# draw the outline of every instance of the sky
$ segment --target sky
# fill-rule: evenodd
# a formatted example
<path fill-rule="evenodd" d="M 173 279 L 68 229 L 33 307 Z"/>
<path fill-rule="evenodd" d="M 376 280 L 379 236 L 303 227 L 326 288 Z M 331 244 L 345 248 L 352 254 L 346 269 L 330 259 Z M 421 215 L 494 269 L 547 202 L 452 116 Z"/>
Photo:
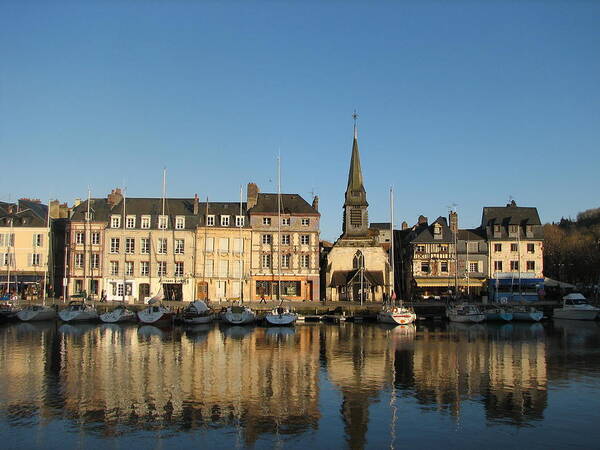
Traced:
<path fill-rule="evenodd" d="M 161 197 L 163 167 L 167 168 L 167 196 L 208 198 L 212 201 L 238 201 L 240 186 L 256 181 L 262 192 L 277 192 L 277 154 L 281 154 L 281 191 L 320 197 L 321 237 L 333 241 L 340 235 L 343 203 L 352 145 L 353 111 L 357 109 L 360 153 L 371 222 L 389 222 L 389 190 L 394 189 L 394 221 L 414 224 L 421 213 L 433 220 L 455 205 L 462 228 L 479 226 L 483 206 L 501 206 L 513 197 L 519 206 L 536 206 L 543 222 L 554 221 L 600 205 L 600 25 L 600 1 L 397 1 L 393 2 L 311 1 L 218 2 L 183 0 L 151 1 L 44 2 L 0 0 L 0 201 L 23 197 L 56 198 L 71 204 L 76 197 L 105 197 L 113 187 L 125 186 L 129 197 Z"/>

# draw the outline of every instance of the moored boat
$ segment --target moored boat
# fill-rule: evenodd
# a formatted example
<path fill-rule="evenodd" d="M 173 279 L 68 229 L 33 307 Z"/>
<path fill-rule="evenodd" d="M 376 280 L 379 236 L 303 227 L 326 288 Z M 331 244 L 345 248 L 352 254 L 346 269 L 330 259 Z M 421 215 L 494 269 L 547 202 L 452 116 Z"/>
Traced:
<path fill-rule="evenodd" d="M 57 315 L 56 311 L 53 307 L 38 305 L 29 305 L 17 313 L 18 319 L 25 322 L 41 321 L 48 320 L 54 320 Z"/>
<path fill-rule="evenodd" d="M 539 322 L 543 317 L 543 312 L 538 310 L 531 306 L 524 305 L 519 305 L 512 308 L 513 321 L 520 321 Z"/>
<path fill-rule="evenodd" d="M 108 311 L 100 315 L 100 320 L 105 323 L 116 323 L 133 322 L 137 320 L 136 313 L 132 311 L 121 305 L 110 311 Z"/>
<path fill-rule="evenodd" d="M 167 325 L 171 324 L 174 318 L 174 313 L 167 307 L 161 304 L 152 304 L 143 310 L 138 312 L 137 315 L 140 322 L 144 324 L 159 325 Z"/>
<path fill-rule="evenodd" d="M 233 325 L 241 325 L 253 323 L 256 319 L 256 315 L 253 310 L 247 307 L 239 305 L 235 305 L 228 307 L 221 317 L 226 322 Z"/>
<path fill-rule="evenodd" d="M 67 322 L 93 321 L 98 319 L 98 314 L 94 306 L 88 304 L 83 301 L 71 301 L 67 307 L 59 312 L 59 316 L 62 321 Z"/>
<path fill-rule="evenodd" d="M 19 309 L 11 303 L 7 302 L 2 302 L 4 303 L 0 303 L 0 322 L 12 321 L 17 319 L 17 315 L 19 311 Z"/>
<path fill-rule="evenodd" d="M 381 310 L 378 312 L 377 317 L 378 322 L 382 323 L 386 323 L 400 325 L 405 325 L 412 324 L 416 319 L 416 315 L 412 309 L 407 308 L 403 306 L 383 306 Z"/>
<path fill-rule="evenodd" d="M 266 322 L 270 325 L 279 326 L 290 326 L 294 324 L 298 317 L 297 314 L 286 307 L 278 306 L 266 314 L 265 318 Z"/>
<path fill-rule="evenodd" d="M 589 304 L 588 300 L 580 293 L 572 293 L 563 297 L 563 304 L 561 308 L 555 308 L 553 311 L 553 317 L 557 319 L 582 320 L 594 320 L 600 314 L 600 309 Z"/>
<path fill-rule="evenodd" d="M 485 310 L 484 309 L 484 313 L 486 317 L 486 321 L 493 321 L 510 322 L 513 318 L 512 312 L 508 311 L 504 308 L 498 307 L 493 307 Z"/>
<path fill-rule="evenodd" d="M 214 318 L 214 314 L 212 310 L 208 307 L 204 301 L 199 300 L 192 302 L 189 306 L 184 309 L 182 317 L 184 323 L 189 324 L 203 324 L 212 322 Z"/>
<path fill-rule="evenodd" d="M 477 323 L 485 321 L 485 314 L 482 313 L 477 306 L 470 304 L 460 304 L 458 305 L 449 305 L 446 309 L 446 314 L 449 320 L 453 322 L 470 323 Z"/>

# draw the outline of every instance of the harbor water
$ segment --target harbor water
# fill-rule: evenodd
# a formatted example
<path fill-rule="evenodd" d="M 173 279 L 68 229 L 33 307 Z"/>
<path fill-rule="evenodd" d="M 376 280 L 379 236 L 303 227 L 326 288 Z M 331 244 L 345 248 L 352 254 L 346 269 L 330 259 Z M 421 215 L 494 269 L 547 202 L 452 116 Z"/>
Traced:
<path fill-rule="evenodd" d="M 441 322 L 395 327 L 367 323 L 299 324 L 295 328 L 229 327 L 217 324 L 167 329 L 134 325 L 35 323 L 0 324 L 0 448 L 91 449 L 244 448 L 529 448 L 600 448 L 600 322 L 552 321 L 542 323 L 523 323 L 466 325 Z"/>

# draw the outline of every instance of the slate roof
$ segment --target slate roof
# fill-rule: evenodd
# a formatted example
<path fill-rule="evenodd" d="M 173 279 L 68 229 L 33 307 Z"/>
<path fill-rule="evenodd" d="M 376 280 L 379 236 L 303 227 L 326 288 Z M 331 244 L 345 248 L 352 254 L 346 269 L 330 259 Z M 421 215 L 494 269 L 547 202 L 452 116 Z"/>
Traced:
<path fill-rule="evenodd" d="M 450 243 L 454 242 L 454 236 L 447 224 L 447 221 L 445 217 L 440 216 L 432 223 L 426 226 L 424 225 L 417 225 L 415 230 L 416 236 L 409 241 L 413 243 Z M 435 239 L 433 231 L 435 223 L 442 225 L 442 235 L 441 239 Z"/>
<path fill-rule="evenodd" d="M 46 227 L 47 223 L 48 206 L 34 201 L 24 199 L 20 199 L 17 203 L 0 202 L 0 226 L 11 226 L 10 218 L 12 218 L 12 227 Z M 8 210 L 12 208 L 12 215 Z"/>
<path fill-rule="evenodd" d="M 486 238 L 485 233 L 485 229 L 479 228 L 472 229 L 459 229 L 457 239 L 461 241 L 470 241 L 485 240 Z"/>
<path fill-rule="evenodd" d="M 298 194 L 281 194 L 281 198 L 282 214 L 299 215 L 307 215 L 320 216 L 320 213 L 315 209 Z M 278 194 L 274 193 L 259 193 L 258 195 L 257 204 L 249 210 L 249 214 L 263 214 L 267 213 L 276 214 L 278 213 Z"/>
<path fill-rule="evenodd" d="M 483 227 L 496 224 L 507 226 L 508 225 L 542 225 L 536 207 L 524 207 L 512 206 L 510 204 L 504 207 L 483 207 L 482 224 Z"/>
<path fill-rule="evenodd" d="M 348 178 L 348 182 L 345 197 L 345 205 L 361 206 L 368 205 L 366 198 L 366 192 L 364 186 L 359 153 L 356 128 L 355 126 L 351 159 Z"/>
<path fill-rule="evenodd" d="M 372 228 L 382 230 L 390 230 L 391 225 L 389 222 L 385 223 L 376 223 L 372 222 L 371 224 L 370 222 L 370 228 Z"/>

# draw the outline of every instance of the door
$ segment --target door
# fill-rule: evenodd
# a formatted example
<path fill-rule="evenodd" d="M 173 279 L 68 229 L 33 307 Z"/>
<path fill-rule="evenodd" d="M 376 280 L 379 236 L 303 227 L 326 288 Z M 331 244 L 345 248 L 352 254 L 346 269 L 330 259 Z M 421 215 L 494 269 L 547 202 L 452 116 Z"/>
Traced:
<path fill-rule="evenodd" d="M 199 282 L 197 285 L 197 298 L 200 300 L 204 300 L 204 301 L 208 299 L 208 283 L 206 282 Z"/>
<path fill-rule="evenodd" d="M 141 283 L 139 286 L 139 294 L 138 301 L 143 303 L 145 299 L 150 296 L 150 285 L 147 283 Z"/>
<path fill-rule="evenodd" d="M 306 293 L 305 297 L 307 301 L 313 301 L 313 282 L 311 281 L 307 281 L 306 286 Z"/>
<path fill-rule="evenodd" d="M 226 282 L 224 281 L 217 281 L 216 284 L 216 295 L 217 299 L 222 299 L 226 298 Z"/>

